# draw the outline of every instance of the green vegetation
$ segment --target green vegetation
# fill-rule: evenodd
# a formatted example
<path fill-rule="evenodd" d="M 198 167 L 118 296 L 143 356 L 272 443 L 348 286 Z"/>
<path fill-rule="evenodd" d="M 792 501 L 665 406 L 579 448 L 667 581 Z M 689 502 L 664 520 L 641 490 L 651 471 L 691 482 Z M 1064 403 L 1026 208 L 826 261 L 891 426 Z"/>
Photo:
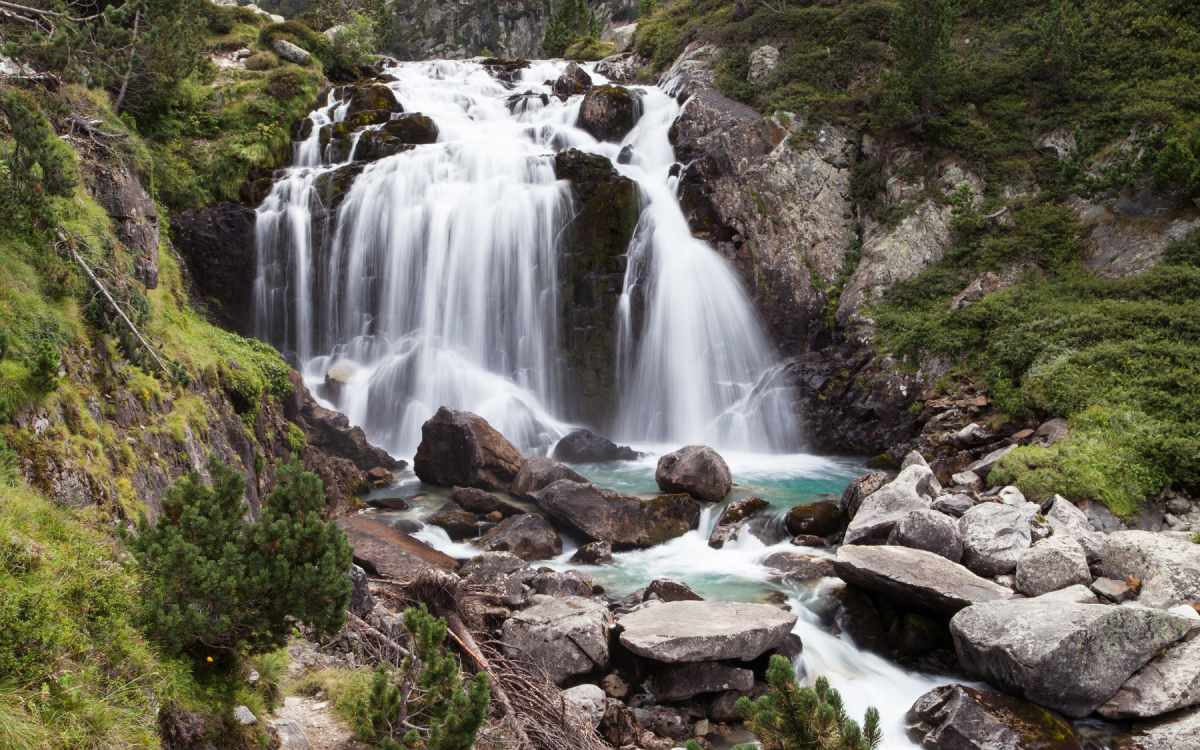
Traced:
<path fill-rule="evenodd" d="M 196 474 L 180 480 L 166 495 L 158 522 L 152 525 L 143 518 L 129 546 L 146 574 L 141 591 L 146 631 L 170 653 L 188 654 L 199 663 L 229 669 L 244 654 L 266 652 L 284 645 L 296 619 L 319 635 L 334 633 L 342 626 L 350 594 L 350 549 L 343 535 L 332 522 L 322 521 L 325 499 L 321 479 L 292 465 L 281 468 L 278 487 L 267 497 L 258 520 L 250 523 L 245 518 L 243 478 L 216 461 L 210 465 L 213 486 L 206 486 Z"/>
<path fill-rule="evenodd" d="M 878 710 L 869 708 L 861 726 L 847 716 L 840 695 L 824 677 L 818 677 L 813 687 L 800 687 L 796 683 L 794 666 L 785 656 L 773 655 L 767 671 L 768 693 L 754 700 L 744 696 L 738 700 L 737 707 L 749 730 L 753 732 L 765 750 L 872 750 L 882 742 Z"/>
<path fill-rule="evenodd" d="M 550 57 L 568 56 L 578 59 L 599 59 L 594 57 L 583 57 L 582 55 L 598 53 L 604 45 L 597 40 L 602 30 L 601 21 L 585 0 L 554 0 L 547 3 L 548 19 L 542 43 L 543 52 Z M 573 50 L 575 54 L 568 54 L 568 50 Z"/>

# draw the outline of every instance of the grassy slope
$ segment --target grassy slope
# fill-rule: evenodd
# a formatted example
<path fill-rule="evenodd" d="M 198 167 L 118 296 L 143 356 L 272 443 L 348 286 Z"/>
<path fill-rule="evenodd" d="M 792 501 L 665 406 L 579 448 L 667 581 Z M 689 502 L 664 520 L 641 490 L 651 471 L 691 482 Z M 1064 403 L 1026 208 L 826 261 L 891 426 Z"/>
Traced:
<path fill-rule="evenodd" d="M 829 5 L 809 2 L 747 3 L 751 14 L 735 22 L 734 3 L 722 0 L 660 0 L 654 14 L 640 24 L 635 46 L 659 72 L 692 40 L 714 41 L 724 49 L 716 82 L 728 94 L 764 111 L 787 110 L 886 139 L 915 143 L 927 151 L 927 165 L 949 154 L 964 161 L 990 185 L 981 208 L 959 207 L 955 244 L 943 262 L 895 290 L 873 312 L 880 329 L 879 345 L 912 361 L 939 354 L 959 363 L 954 374 L 987 383 L 1000 409 L 1020 418 L 1067 416 L 1074 430 L 1067 441 L 1050 449 L 1022 448 L 1005 460 L 994 481 L 1015 482 L 1035 497 L 1058 491 L 1074 498 L 1099 498 L 1124 515 L 1167 486 L 1200 490 L 1200 412 L 1195 405 L 1200 337 L 1200 255 L 1195 238 L 1174 250 L 1165 265 L 1133 279 L 1101 280 L 1082 269 L 1080 230 L 1065 202 L 1071 194 L 1101 199 L 1124 187 L 1143 186 L 1200 197 L 1200 6 L 1179 0 L 1084 0 L 1065 4 L 1067 15 L 1054 17 L 1055 2 L 965 0 L 955 23 L 950 69 L 930 115 L 915 128 L 890 108 L 895 54 L 889 42 L 899 2 L 856 0 Z M 1019 263 L 1027 271 L 1016 286 L 957 312 L 949 311 L 949 299 L 982 271 L 1010 269 Z M 882 189 L 881 165 L 866 159 L 855 168 L 854 198 L 874 212 Z M 749 52 L 768 41 L 781 49 L 780 66 L 761 86 L 748 83 Z M 1033 146 L 1040 136 L 1057 128 L 1075 137 L 1079 149 L 1064 162 Z M 1003 188 L 1034 185 L 1038 191 L 1013 199 Z M 987 222 L 981 217 L 1007 207 L 1010 222 Z"/>

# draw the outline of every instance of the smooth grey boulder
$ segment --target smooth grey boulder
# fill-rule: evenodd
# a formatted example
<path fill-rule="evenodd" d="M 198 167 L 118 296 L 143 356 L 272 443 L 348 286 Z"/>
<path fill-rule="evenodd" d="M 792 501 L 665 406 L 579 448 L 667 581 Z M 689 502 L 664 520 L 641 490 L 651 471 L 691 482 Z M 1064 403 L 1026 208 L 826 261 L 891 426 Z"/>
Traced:
<path fill-rule="evenodd" d="M 609 541 L 614 550 L 650 547 L 682 535 L 699 526 L 700 506 L 696 500 L 685 494 L 664 495 L 648 500 L 600 489 L 592 485 L 563 479 L 553 483 L 536 494 L 537 505 L 554 521 L 584 536 L 590 541 Z"/>
<path fill-rule="evenodd" d="M 1016 589 L 1027 596 L 1034 597 L 1075 585 L 1090 585 L 1092 580 L 1084 550 L 1077 540 L 1068 536 L 1053 536 L 1034 545 L 1021 556 L 1016 568 Z"/>
<path fill-rule="evenodd" d="M 577 482 L 587 482 L 584 477 L 566 465 L 552 459 L 538 456 L 526 459 L 512 482 L 511 490 L 512 494 L 525 499 L 533 499 L 534 494 L 560 479 L 567 479 Z"/>
<path fill-rule="evenodd" d="M 963 564 L 979 575 L 990 577 L 1014 572 L 1020 558 L 1031 545 L 1032 537 L 1028 521 L 1021 509 L 998 503 L 987 502 L 977 505 L 963 515 L 958 522 L 963 545 Z"/>
<path fill-rule="evenodd" d="M 1106 535 L 1099 572 L 1106 577 L 1123 580 L 1131 576 L 1141 580 L 1138 602 L 1147 606 L 1163 608 L 1200 601 L 1200 545 L 1165 534 L 1142 531 L 1118 531 Z"/>
<path fill-rule="evenodd" d="M 893 480 L 864 499 L 846 529 L 844 540 L 845 544 L 882 543 L 886 541 L 896 523 L 910 511 L 930 507 L 932 498 L 941 494 L 940 486 L 929 467 L 914 463 L 906 468 Z"/>
<path fill-rule="evenodd" d="M 675 493 L 679 492 L 686 493 L 704 502 L 719 502 L 729 493 L 732 483 L 730 471 L 724 459 L 714 450 L 706 446 L 691 445 L 662 456 L 657 463 L 655 478 L 660 489 L 665 492 Z"/>
<path fill-rule="evenodd" d="M 1084 549 L 1090 563 L 1095 563 L 1100 559 L 1104 543 L 1104 535 L 1093 529 L 1088 519 L 1087 514 L 1062 496 L 1055 495 L 1044 515 L 1054 535 L 1070 536 L 1076 539 Z"/>
<path fill-rule="evenodd" d="M 843 545 L 838 551 L 834 566 L 836 574 L 849 584 L 879 593 L 903 606 L 914 607 L 948 615 L 975 603 L 1009 599 L 1014 595 L 1010 589 L 975 575 L 964 567 L 932 552 L 904 547 Z"/>
<path fill-rule="evenodd" d="M 1091 604 L 1100 603 L 1099 597 L 1089 588 L 1081 584 L 1071 586 L 1042 594 L 1034 598 L 1044 601 L 1059 601 L 1083 604 Z"/>
<path fill-rule="evenodd" d="M 808 581 L 835 575 L 833 559 L 827 556 L 820 556 L 791 551 L 774 552 L 762 561 L 763 566 L 777 572 L 771 578 L 791 582 L 799 582 Z"/>
<path fill-rule="evenodd" d="M 617 620 L 621 643 L 634 654 L 654 661 L 668 663 L 732 660 L 749 661 L 780 645 L 791 631 L 798 617 L 771 605 L 735 602 L 677 601 L 651 604 L 622 616 Z"/>
<path fill-rule="evenodd" d="M 531 598 L 534 605 L 513 615 L 502 625 L 502 639 L 505 653 L 511 658 L 522 658 L 543 669 L 555 684 L 561 684 L 572 676 L 584 674 L 607 667 L 609 662 L 609 631 L 613 620 L 606 606 L 599 602 L 576 596 L 557 598 L 538 595 Z"/>
<path fill-rule="evenodd" d="M 970 495 L 959 493 L 940 495 L 934 501 L 932 505 L 933 509 L 948 516 L 957 518 L 962 516 L 975 505 L 974 501 Z"/>
<path fill-rule="evenodd" d="M 498 525 L 487 531 L 476 543 L 482 549 L 494 552 L 509 552 L 524 560 L 542 560 L 554 557 L 562 552 L 562 542 L 556 529 L 542 516 L 536 513 L 527 513 L 507 518 Z"/>
<path fill-rule="evenodd" d="M 907 453 L 901 463 L 901 471 L 913 465 L 919 465 L 930 468 L 928 463 L 921 453 L 915 450 L 913 450 Z"/>
<path fill-rule="evenodd" d="M 649 681 L 650 690 L 658 701 L 667 702 L 683 701 L 698 695 L 734 690 L 739 691 L 750 691 L 754 685 L 754 672 L 750 670 L 719 662 L 692 662 L 666 665 L 655 670 Z"/>
<path fill-rule="evenodd" d="M 983 482 L 979 475 L 972 471 L 963 471 L 951 475 L 951 481 L 953 486 L 975 491 L 979 491 L 983 486 Z"/>
<path fill-rule="evenodd" d="M 280 57 L 289 62 L 299 65 L 307 65 L 311 58 L 311 56 L 307 51 L 295 44 L 285 39 L 279 38 L 273 39 L 271 45 L 273 49 Z"/>
<path fill-rule="evenodd" d="M 567 704 L 594 729 L 598 727 L 603 718 L 607 705 L 607 696 L 600 686 L 593 684 L 581 684 L 563 691 L 562 695 Z"/>
<path fill-rule="evenodd" d="M 920 742 L 921 746 L 930 750 L 1078 750 L 1082 747 L 1071 724 L 1062 717 L 1038 706 L 999 692 L 960 685 L 947 685 L 934 689 L 918 698 L 906 715 L 909 735 Z"/>
<path fill-rule="evenodd" d="M 935 509 L 919 509 L 908 512 L 895 526 L 888 539 L 888 544 L 930 551 L 956 563 L 961 560 L 963 551 L 962 542 L 955 520 Z"/>
<path fill-rule="evenodd" d="M 951 619 L 950 628 L 960 665 L 993 685 L 1075 718 L 1083 718 L 1102 706 L 1134 674 L 1164 648 L 1183 638 L 1194 626 L 1189 621 L 1153 609 L 1030 599 L 976 604 L 963 609 Z"/>
<path fill-rule="evenodd" d="M 1197 746 L 1196 738 L 1200 735 L 1200 708 L 1177 714 L 1152 722 L 1136 725 L 1131 735 L 1118 741 L 1115 746 L 1115 750 L 1194 750 Z"/>
<path fill-rule="evenodd" d="M 1190 637 L 1173 645 L 1131 677 L 1098 711 L 1100 715 L 1112 719 L 1150 718 L 1200 704 L 1200 626 Z"/>

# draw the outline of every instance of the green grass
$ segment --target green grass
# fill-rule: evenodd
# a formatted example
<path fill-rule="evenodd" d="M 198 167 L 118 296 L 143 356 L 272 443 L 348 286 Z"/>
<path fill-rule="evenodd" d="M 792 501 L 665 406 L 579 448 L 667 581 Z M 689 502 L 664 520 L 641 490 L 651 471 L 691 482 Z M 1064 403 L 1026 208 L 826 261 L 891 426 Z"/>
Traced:
<path fill-rule="evenodd" d="M 366 667 L 354 668 L 328 667 L 309 672 L 286 686 L 286 693 L 310 696 L 322 694 L 331 702 L 335 714 L 357 733 L 362 733 L 370 727 L 369 702 L 374 671 Z"/>

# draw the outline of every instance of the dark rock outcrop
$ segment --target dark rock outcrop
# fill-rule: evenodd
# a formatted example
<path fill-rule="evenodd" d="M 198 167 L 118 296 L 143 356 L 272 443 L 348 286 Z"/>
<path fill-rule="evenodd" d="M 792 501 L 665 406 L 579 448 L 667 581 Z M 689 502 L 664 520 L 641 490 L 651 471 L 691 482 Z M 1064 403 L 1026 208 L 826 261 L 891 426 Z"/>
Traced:
<path fill-rule="evenodd" d="M 159 222 L 156 204 L 146 191 L 140 179 L 125 165 L 116 166 L 85 161 L 89 191 L 113 220 L 118 240 L 128 248 L 134 257 L 134 272 L 137 279 L 148 289 L 156 289 L 158 278 Z"/>
<path fill-rule="evenodd" d="M 700 505 L 689 496 L 681 494 L 665 495 L 646 500 L 601 489 L 589 484 L 560 479 L 536 494 L 539 506 L 552 519 L 592 541 L 609 541 L 615 550 L 654 546 L 683 534 L 699 525 Z"/>
<path fill-rule="evenodd" d="M 592 86 L 592 78 L 576 62 L 570 62 L 563 73 L 555 81 L 552 88 L 554 94 L 564 100 L 571 96 L 588 93 Z"/>
<path fill-rule="evenodd" d="M 549 458 L 539 456 L 526 459 L 517 475 L 513 480 L 510 490 L 514 496 L 532 500 L 537 492 L 561 479 L 565 479 L 577 482 L 587 482 L 585 478 L 566 465 Z"/>
<path fill-rule="evenodd" d="M 626 460 L 636 460 L 640 454 L 627 446 L 619 446 L 606 438 L 586 428 L 581 428 L 571 432 L 559 440 L 553 451 L 553 458 L 571 463 L 601 463 Z"/>
<path fill-rule="evenodd" d="M 717 452 L 707 446 L 691 445 L 662 456 L 657 463 L 655 478 L 659 488 L 665 492 L 684 492 L 704 502 L 719 502 L 728 494 L 732 486 L 731 475 L 727 464 Z"/>
<path fill-rule="evenodd" d="M 204 306 L 210 318 L 224 327 L 249 336 L 254 319 L 253 302 L 253 287 L 256 276 L 255 235 L 256 214 L 253 209 L 239 203 L 223 202 L 200 209 L 176 213 L 171 220 L 172 241 L 186 262 L 196 296 Z"/>
<path fill-rule="evenodd" d="M 487 490 L 508 490 L 524 462 L 519 451 L 483 418 L 469 412 L 452 410 L 442 407 L 422 427 L 422 439 L 414 459 L 414 471 L 421 480 L 430 484 L 445 486 L 467 486 Z"/>
<path fill-rule="evenodd" d="M 634 91 L 620 86 L 608 84 L 592 88 L 585 96 L 579 111 L 577 126 L 601 141 L 620 142 L 633 128 L 641 114 L 641 103 Z"/>
<path fill-rule="evenodd" d="M 821 501 L 797 506 L 789 510 L 785 520 L 788 533 L 793 536 L 800 535 L 813 535 L 827 537 L 840 532 L 845 526 L 845 517 L 837 503 L 829 501 Z"/>
<path fill-rule="evenodd" d="M 552 558 L 562 552 L 562 544 L 558 533 L 542 515 L 534 513 L 526 513 L 506 519 L 483 535 L 477 544 L 485 550 L 496 552 L 509 552 L 524 560 L 540 560 Z"/>
<path fill-rule="evenodd" d="M 920 697 L 907 714 L 909 734 L 928 750 L 1079 750 L 1083 747 L 1069 722 L 1051 711 L 1001 693 L 960 685 L 948 685 L 936 688 Z"/>

